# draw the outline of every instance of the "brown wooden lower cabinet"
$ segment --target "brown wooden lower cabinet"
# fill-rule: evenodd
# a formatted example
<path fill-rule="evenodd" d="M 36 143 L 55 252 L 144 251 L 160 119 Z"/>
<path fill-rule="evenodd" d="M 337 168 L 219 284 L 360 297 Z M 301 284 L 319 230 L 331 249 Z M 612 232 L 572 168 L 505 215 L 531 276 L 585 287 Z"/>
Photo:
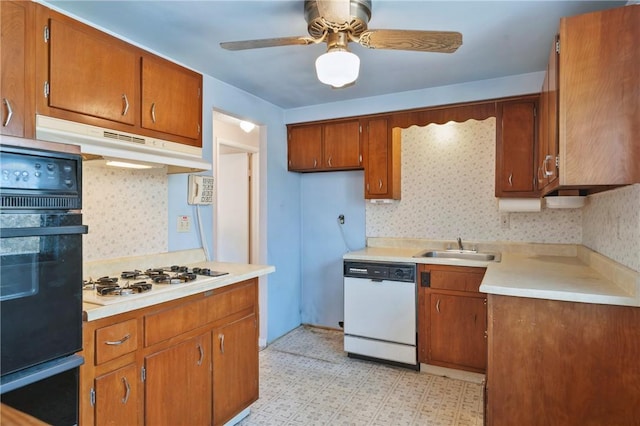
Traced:
<path fill-rule="evenodd" d="M 258 394 L 258 351 L 257 342 L 254 337 L 256 328 L 257 317 L 253 314 L 214 331 L 214 341 L 213 358 L 214 372 L 213 376 L 214 400 L 213 412 L 214 418 L 214 424 L 224 424 L 253 402 Z"/>
<path fill-rule="evenodd" d="M 225 287 L 164 303 L 85 323 L 83 329 L 85 363 L 80 370 L 80 424 L 85 425 L 222 425 L 258 399 L 258 323 L 257 278 Z"/>
<path fill-rule="evenodd" d="M 485 419 L 487 425 L 594 425 L 640 425 L 640 308 L 490 295 L 488 299 L 488 359 Z"/>
<path fill-rule="evenodd" d="M 113 371 L 105 374 L 95 379 L 95 401 L 96 425 L 128 425 L 137 423 L 137 412 L 139 400 L 141 393 L 139 389 L 139 368 L 134 364 L 130 364 Z"/>
<path fill-rule="evenodd" d="M 485 372 L 487 359 L 486 338 L 487 317 L 486 312 L 486 295 L 478 291 L 486 268 L 439 265 L 419 265 L 418 316 L 418 359 L 421 363 L 481 373 Z"/>
<path fill-rule="evenodd" d="M 145 423 L 149 425 L 211 425 L 211 402 L 212 398 L 211 361 L 211 333 L 209 332 L 145 357 Z"/>

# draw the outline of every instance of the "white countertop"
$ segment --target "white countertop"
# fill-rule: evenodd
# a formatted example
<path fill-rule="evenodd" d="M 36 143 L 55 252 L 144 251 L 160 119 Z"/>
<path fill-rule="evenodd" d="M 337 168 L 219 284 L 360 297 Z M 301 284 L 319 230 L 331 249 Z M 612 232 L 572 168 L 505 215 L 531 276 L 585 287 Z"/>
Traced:
<path fill-rule="evenodd" d="M 229 273 L 223 276 L 200 279 L 196 282 L 166 286 L 160 291 L 130 295 L 118 298 L 116 302 L 105 305 L 98 305 L 90 303 L 83 303 L 84 321 L 91 321 L 173 300 L 226 286 L 250 279 L 266 275 L 275 271 L 275 267 L 267 265 L 243 264 L 220 262 L 198 262 L 187 265 L 191 267 L 198 267 L 227 272 Z"/>
<path fill-rule="evenodd" d="M 640 306 L 640 274 L 599 255 L 584 247 L 580 246 L 572 251 L 578 255 L 548 255 L 543 253 L 554 253 L 553 247 L 546 251 L 546 247 L 533 245 L 529 248 L 523 250 L 523 245 L 514 245 L 514 253 L 508 251 L 509 247 L 507 243 L 501 247 L 502 258 L 501 262 L 489 262 L 438 258 L 412 257 L 425 250 L 414 247 L 386 247 L 374 246 L 345 254 L 343 258 L 347 260 L 358 260 L 404 262 L 420 264 L 440 264 L 458 266 L 487 267 L 480 291 L 484 293 L 521 297 L 613 305 Z M 554 252 L 567 252 L 566 246 Z"/>

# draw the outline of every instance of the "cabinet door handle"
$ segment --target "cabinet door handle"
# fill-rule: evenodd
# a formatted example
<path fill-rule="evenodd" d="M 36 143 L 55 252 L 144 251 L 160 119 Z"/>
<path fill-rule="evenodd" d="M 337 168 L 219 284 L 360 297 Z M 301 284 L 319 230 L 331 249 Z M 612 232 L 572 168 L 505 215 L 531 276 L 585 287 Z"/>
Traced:
<path fill-rule="evenodd" d="M 155 106 L 157 104 L 153 103 L 152 102 L 151 108 L 151 112 L 152 122 L 155 123 L 156 123 Z"/>
<path fill-rule="evenodd" d="M 123 398 L 122 399 L 122 403 L 125 404 L 127 403 L 130 395 L 131 389 L 131 388 L 126 378 L 127 377 L 122 377 L 122 381 L 125 387 L 125 394 Z"/>
<path fill-rule="evenodd" d="M 383 187 L 383 182 L 380 178 L 379 180 L 379 189 L 381 190 Z"/>
<path fill-rule="evenodd" d="M 198 366 L 202 365 L 204 358 L 204 351 L 202 345 L 199 343 L 198 342 L 197 346 L 199 353 L 199 358 L 197 362 L 197 364 Z"/>
<path fill-rule="evenodd" d="M 332 167 L 332 159 L 331 155 L 328 159 L 328 166 L 331 167 Z"/>
<path fill-rule="evenodd" d="M 318 159 L 314 158 L 313 168 L 316 168 L 317 166 L 317 160 Z"/>
<path fill-rule="evenodd" d="M 551 155 L 547 155 L 544 160 L 543 165 L 544 176 L 546 177 L 553 176 L 554 172 L 553 171 L 549 171 L 547 167 L 547 164 L 549 160 L 553 160 L 553 156 Z"/>
<path fill-rule="evenodd" d="M 130 334 L 126 334 L 122 339 L 115 341 L 105 341 L 104 344 L 114 346 L 120 345 L 129 340 L 131 336 Z"/>
<path fill-rule="evenodd" d="M 513 181 L 512 183 L 513 178 L 513 174 L 512 172 L 509 176 L 508 180 L 509 186 L 513 186 Z"/>
<path fill-rule="evenodd" d="M 220 350 L 223 355 L 224 353 L 224 341 L 225 337 L 223 333 L 219 334 Z"/>
<path fill-rule="evenodd" d="M 127 113 L 129 109 L 129 105 L 130 107 L 126 94 L 122 94 L 123 106 L 122 116 L 125 116 Z"/>
<path fill-rule="evenodd" d="M 5 120 L 3 124 L 4 127 L 7 127 L 12 119 L 13 111 L 9 101 L 7 98 L 3 98 L 3 102 L 6 106 L 7 110 L 7 115 Z"/>
<path fill-rule="evenodd" d="M 436 303 L 436 309 L 439 314 L 440 312 L 440 299 L 438 299 Z"/>

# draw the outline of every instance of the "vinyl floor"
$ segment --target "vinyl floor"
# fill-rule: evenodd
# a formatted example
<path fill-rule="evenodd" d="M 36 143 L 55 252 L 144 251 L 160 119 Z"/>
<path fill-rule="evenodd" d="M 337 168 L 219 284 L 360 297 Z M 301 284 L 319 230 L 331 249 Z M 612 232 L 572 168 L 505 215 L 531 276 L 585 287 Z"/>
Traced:
<path fill-rule="evenodd" d="M 482 385 L 475 383 L 423 373 L 379 363 L 348 358 L 342 347 L 342 332 L 305 326 L 300 326 L 276 341 L 260 352 L 260 398 L 251 406 L 251 414 L 241 422 L 241 426 L 260 425 L 374 425 L 482 426 L 483 422 Z"/>

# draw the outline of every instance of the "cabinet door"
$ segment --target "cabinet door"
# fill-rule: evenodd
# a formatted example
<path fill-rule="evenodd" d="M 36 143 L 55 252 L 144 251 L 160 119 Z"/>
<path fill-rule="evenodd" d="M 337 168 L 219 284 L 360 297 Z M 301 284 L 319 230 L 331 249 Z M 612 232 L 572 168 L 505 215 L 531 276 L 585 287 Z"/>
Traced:
<path fill-rule="evenodd" d="M 429 346 L 429 363 L 433 363 L 453 367 L 457 366 L 476 371 L 484 371 L 486 367 L 487 353 L 486 329 L 487 325 L 486 308 L 486 298 L 476 295 L 457 295 L 435 292 L 431 292 L 430 297 Z"/>
<path fill-rule="evenodd" d="M 388 168 L 390 158 L 390 154 L 388 143 L 388 123 L 386 119 L 368 120 L 366 127 L 366 147 L 365 151 L 366 155 L 365 170 L 365 198 L 374 197 L 384 195 L 388 192 L 389 177 Z"/>
<path fill-rule="evenodd" d="M 213 374 L 214 398 L 214 406 L 213 411 L 214 425 L 220 425 L 225 423 L 245 408 L 258 399 L 258 352 L 257 319 L 253 314 L 214 331 L 214 338 L 215 346 L 213 352 L 213 358 L 214 370 Z"/>
<path fill-rule="evenodd" d="M 640 4 L 631 4 L 624 7 L 611 8 L 606 10 L 563 18 L 560 23 L 559 49 L 557 66 L 559 103 L 558 115 L 559 157 L 559 185 L 588 187 L 640 183 L 640 87 Z"/>
<path fill-rule="evenodd" d="M 142 57 L 142 127 L 148 129 L 199 140 L 201 123 L 201 76 L 167 61 L 163 61 L 158 58 Z"/>
<path fill-rule="evenodd" d="M 139 377 L 138 370 L 134 364 L 130 364 L 119 369 L 99 377 L 95 379 L 95 426 L 110 425 L 119 426 L 136 425 L 138 416 L 139 388 Z"/>
<path fill-rule="evenodd" d="M 35 64 L 33 56 L 33 32 L 31 26 L 33 22 L 33 4 L 26 2 L 1 1 L 0 6 L 0 26 L 1 30 L 0 43 L 0 91 L 1 95 L 0 116 L 0 134 L 21 137 L 32 137 L 34 120 L 33 113 L 33 84 L 35 80 L 34 71 Z"/>
<path fill-rule="evenodd" d="M 552 183 L 556 182 L 558 177 L 558 170 L 556 166 L 556 159 L 558 155 L 558 95 L 557 36 L 553 42 L 548 61 L 546 74 L 543 83 L 540 100 L 540 118 L 538 147 L 537 151 L 538 155 L 536 172 L 538 187 L 544 193 L 549 192 Z"/>
<path fill-rule="evenodd" d="M 85 115 L 96 117 L 127 124 L 134 124 L 135 120 L 136 84 L 137 56 L 133 50 L 128 50 L 112 38 L 83 24 L 63 18 L 52 18 L 50 22 L 49 59 L 49 87 L 48 106 Z"/>
<path fill-rule="evenodd" d="M 535 99 L 526 99 L 498 104 L 498 121 L 496 139 L 496 197 L 506 197 L 513 196 L 522 197 L 527 196 L 536 197 L 534 168 L 535 164 L 534 155 L 536 136 L 536 120 L 537 98 Z"/>
<path fill-rule="evenodd" d="M 360 125 L 358 120 L 353 121 L 333 123 L 327 123 L 323 125 L 323 152 L 324 163 L 323 167 L 332 169 L 337 168 L 341 169 L 350 168 L 357 168 L 361 167 L 362 161 L 360 138 Z"/>
<path fill-rule="evenodd" d="M 211 377 L 211 333 L 206 333 L 146 357 L 145 362 L 146 375 L 145 390 L 145 417 L 147 425 L 207 425 L 211 423 L 212 382 Z"/>
<path fill-rule="evenodd" d="M 322 125 L 306 125 L 304 126 L 289 127 L 288 132 L 288 169 L 291 171 L 310 171 L 322 167 Z"/>

